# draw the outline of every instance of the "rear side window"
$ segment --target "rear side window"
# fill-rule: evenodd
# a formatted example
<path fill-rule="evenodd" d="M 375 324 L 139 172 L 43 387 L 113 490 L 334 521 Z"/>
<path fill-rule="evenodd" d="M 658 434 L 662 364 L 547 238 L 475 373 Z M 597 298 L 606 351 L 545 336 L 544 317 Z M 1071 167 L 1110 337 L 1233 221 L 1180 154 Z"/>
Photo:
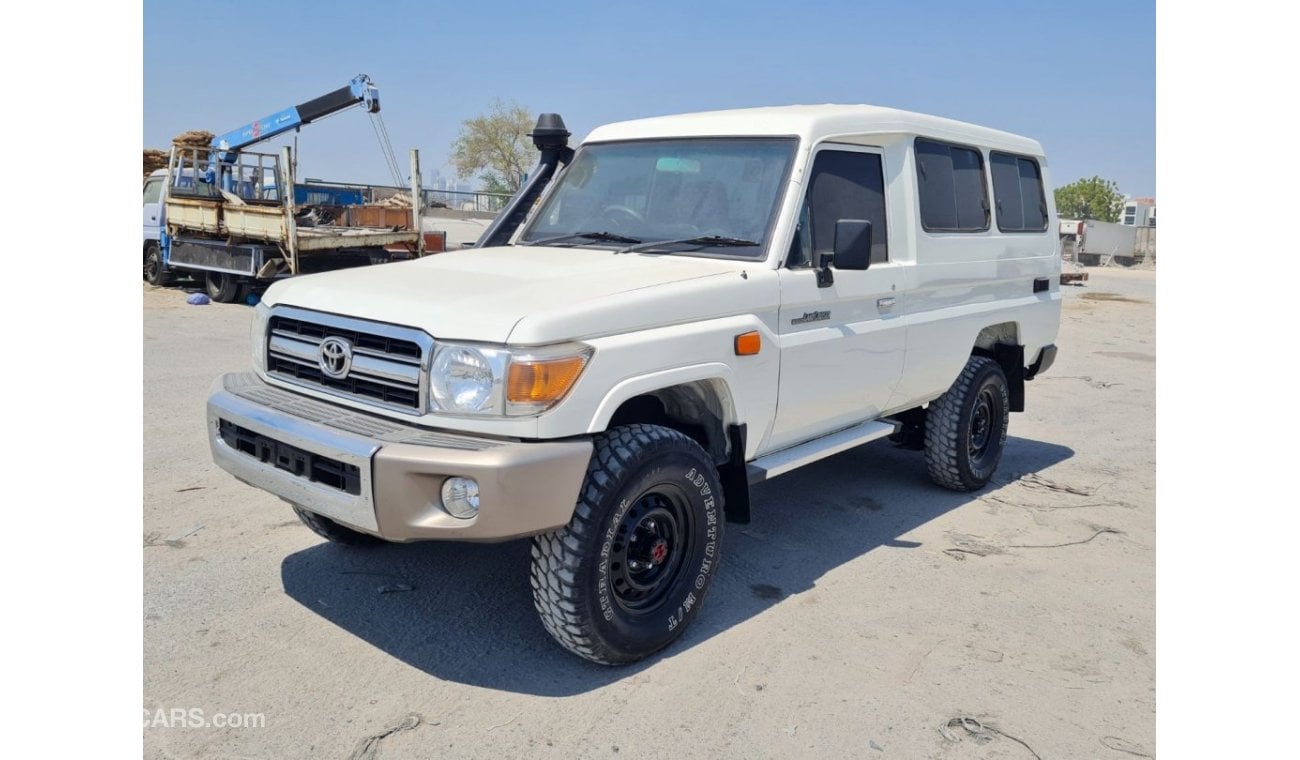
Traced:
<path fill-rule="evenodd" d="M 833 249 L 836 222 L 841 219 L 863 219 L 872 223 L 871 263 L 882 263 L 888 261 L 888 245 L 882 160 L 879 154 L 825 149 L 818 152 L 815 158 L 798 229 L 792 244 L 790 266 L 804 266 L 812 262 L 811 251 L 830 253 Z"/>
<path fill-rule="evenodd" d="M 999 230 L 1009 232 L 1041 232 L 1046 230 L 1048 225 L 1048 214 L 1040 168 L 1035 159 L 999 152 L 991 152 L 990 159 L 992 171 L 996 210 Z"/>
<path fill-rule="evenodd" d="M 144 189 L 143 203 L 156 203 L 160 201 L 161 194 L 162 180 L 158 178 L 147 180 Z"/>
<path fill-rule="evenodd" d="M 981 232 L 989 229 L 989 208 L 982 155 L 978 150 L 922 138 L 915 141 L 922 227 L 928 231 L 957 232 Z"/>

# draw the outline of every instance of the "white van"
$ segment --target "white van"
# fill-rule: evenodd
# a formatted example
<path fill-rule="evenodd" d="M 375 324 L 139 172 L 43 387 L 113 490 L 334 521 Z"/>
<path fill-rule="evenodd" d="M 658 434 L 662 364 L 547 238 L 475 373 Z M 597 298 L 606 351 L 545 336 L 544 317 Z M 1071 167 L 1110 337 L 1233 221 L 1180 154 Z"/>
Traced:
<path fill-rule="evenodd" d="M 1000 462 L 1011 412 L 1025 408 L 1025 384 L 1052 365 L 1060 316 L 1057 227 L 1043 149 L 1032 139 L 946 119 L 878 107 L 825 105 L 752 109 L 651 118 L 599 127 L 574 152 L 559 117 L 544 114 L 534 135 L 543 157 L 532 178 L 475 248 L 392 265 L 308 276 L 274 284 L 257 307 L 252 358 L 255 372 L 221 377 L 207 405 L 214 460 L 241 480 L 289 500 L 307 526 L 342 544 L 427 540 L 495 541 L 533 536 L 531 583 L 543 624 L 566 649 L 598 663 L 630 662 L 668 646 L 699 613 L 720 561 L 724 520 L 748 521 L 750 486 L 882 436 L 923 451 L 934 482 L 967 491 L 985 486 Z"/>

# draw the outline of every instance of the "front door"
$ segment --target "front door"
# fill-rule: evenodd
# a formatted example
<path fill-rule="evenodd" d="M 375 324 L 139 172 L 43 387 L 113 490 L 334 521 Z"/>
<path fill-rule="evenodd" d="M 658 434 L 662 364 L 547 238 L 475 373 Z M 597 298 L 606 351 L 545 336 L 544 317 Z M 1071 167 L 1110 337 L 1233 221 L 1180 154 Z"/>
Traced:
<path fill-rule="evenodd" d="M 798 228 L 786 263 L 779 273 L 781 288 L 780 324 L 781 364 L 777 414 L 765 451 L 777 450 L 876 417 L 884 408 L 901 376 L 906 333 L 901 315 L 902 267 L 890 260 L 883 158 L 879 150 L 843 145 L 825 145 L 814 154 Z M 829 287 L 818 287 L 813 253 L 832 253 L 835 224 L 838 219 L 866 219 L 873 224 L 872 264 L 864 271 L 832 270 L 834 281 Z"/>

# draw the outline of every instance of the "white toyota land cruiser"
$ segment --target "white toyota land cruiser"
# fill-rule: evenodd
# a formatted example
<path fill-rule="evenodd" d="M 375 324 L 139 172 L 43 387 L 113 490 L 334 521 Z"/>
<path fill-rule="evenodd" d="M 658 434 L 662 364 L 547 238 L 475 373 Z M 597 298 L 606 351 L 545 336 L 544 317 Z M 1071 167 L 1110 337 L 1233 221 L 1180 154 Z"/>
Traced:
<path fill-rule="evenodd" d="M 216 383 L 206 409 L 213 459 L 238 479 L 284 498 L 311 529 L 339 544 L 428 540 L 496 541 L 532 536 L 531 588 L 544 626 L 564 648 L 597 663 L 633 662 L 670 644 L 698 614 L 719 566 L 724 520 L 747 521 L 751 485 L 881 436 L 924 451 L 930 477 L 944 487 L 969 491 L 986 485 L 1001 459 L 1010 412 L 1024 409 L 1024 384 L 1052 364 L 1060 316 L 1059 258 L 1044 154 L 1034 140 L 946 119 L 869 106 L 815 106 L 723 111 L 624 122 L 598 128 L 574 152 L 559 116 L 544 114 L 532 136 L 542 155 L 531 179 L 473 249 L 395 264 L 293 278 L 273 285 L 257 308 L 253 331 L 254 373 L 226 375 Z"/>

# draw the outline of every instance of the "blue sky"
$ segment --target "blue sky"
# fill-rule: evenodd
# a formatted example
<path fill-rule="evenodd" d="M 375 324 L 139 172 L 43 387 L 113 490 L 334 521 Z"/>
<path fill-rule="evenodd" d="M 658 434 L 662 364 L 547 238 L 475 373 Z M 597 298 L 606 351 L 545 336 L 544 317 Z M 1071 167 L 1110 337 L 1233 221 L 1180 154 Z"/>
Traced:
<path fill-rule="evenodd" d="M 358 73 L 368 73 L 379 87 L 385 121 L 403 167 L 407 148 L 419 147 L 426 177 L 434 168 L 451 175 L 446 160 L 461 121 L 485 111 L 495 96 L 516 101 L 532 110 L 560 112 L 577 140 L 604 122 L 679 112 L 794 103 L 869 103 L 941 115 L 1031 136 L 1044 144 L 1056 185 L 1094 174 L 1114 180 L 1128 196 L 1155 195 L 1155 4 L 1101 0 L 1080 7 L 1050 2 L 914 2 L 883 4 L 837 0 L 798 2 L 513 3 L 509 2 L 279 2 L 147 0 L 144 7 L 144 146 L 165 148 L 171 137 L 190 128 L 222 132 L 342 86 Z M 367 115 L 357 109 L 303 128 L 299 135 L 300 177 L 383 183 L 388 175 Z"/>

